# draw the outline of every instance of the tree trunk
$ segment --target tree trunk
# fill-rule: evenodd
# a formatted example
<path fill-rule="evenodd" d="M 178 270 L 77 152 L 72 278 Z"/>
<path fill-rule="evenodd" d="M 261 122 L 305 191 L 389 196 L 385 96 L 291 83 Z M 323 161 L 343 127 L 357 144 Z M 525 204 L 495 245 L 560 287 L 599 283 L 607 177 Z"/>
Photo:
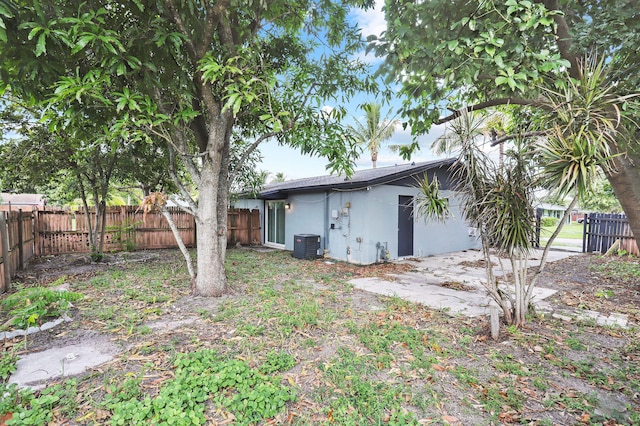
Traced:
<path fill-rule="evenodd" d="M 613 173 L 607 173 L 606 177 L 609 181 L 628 219 L 629 225 L 636 241 L 640 248 L 640 155 L 629 153 L 626 155 L 620 155 L 614 158 L 615 170 Z"/>
<path fill-rule="evenodd" d="M 212 160 L 207 156 L 202 168 L 200 178 L 198 206 L 196 219 L 198 232 L 197 239 L 197 273 L 194 294 L 198 296 L 215 297 L 221 296 L 227 290 L 227 281 L 224 264 L 224 260 L 226 247 L 221 247 L 219 243 L 221 233 L 226 233 L 226 224 L 219 223 L 218 207 L 219 201 L 219 185 L 226 186 L 226 182 L 219 182 L 219 165 L 214 165 Z"/>

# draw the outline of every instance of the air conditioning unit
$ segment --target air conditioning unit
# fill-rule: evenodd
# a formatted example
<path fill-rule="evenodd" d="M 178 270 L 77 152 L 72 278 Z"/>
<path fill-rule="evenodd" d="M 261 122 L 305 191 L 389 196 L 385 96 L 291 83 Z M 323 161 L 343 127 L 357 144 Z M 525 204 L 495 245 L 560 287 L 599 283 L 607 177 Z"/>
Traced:
<path fill-rule="evenodd" d="M 320 248 L 320 236 L 313 234 L 299 234 L 294 236 L 294 244 L 293 257 L 299 259 L 305 259 L 310 260 L 318 258 L 318 252 Z"/>

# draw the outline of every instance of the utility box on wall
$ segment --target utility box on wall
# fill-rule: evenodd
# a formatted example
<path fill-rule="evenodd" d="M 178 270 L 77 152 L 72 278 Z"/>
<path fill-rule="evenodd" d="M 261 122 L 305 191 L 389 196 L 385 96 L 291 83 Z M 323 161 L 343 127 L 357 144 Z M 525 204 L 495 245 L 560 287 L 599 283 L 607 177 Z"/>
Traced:
<path fill-rule="evenodd" d="M 299 259 L 305 259 L 310 260 L 318 258 L 318 251 L 320 248 L 320 236 L 313 234 L 299 234 L 294 236 L 294 244 L 293 257 Z"/>

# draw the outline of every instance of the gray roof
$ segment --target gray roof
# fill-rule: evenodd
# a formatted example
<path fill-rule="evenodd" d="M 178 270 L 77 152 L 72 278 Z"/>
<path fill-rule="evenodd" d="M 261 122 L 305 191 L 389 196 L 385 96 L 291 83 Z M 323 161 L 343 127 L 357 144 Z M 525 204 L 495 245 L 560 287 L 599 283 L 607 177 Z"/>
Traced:
<path fill-rule="evenodd" d="M 416 175 L 437 168 L 447 168 L 455 162 L 457 158 L 446 158 L 448 159 L 416 163 L 404 164 L 357 171 L 349 178 L 344 175 L 329 175 L 299 179 L 266 185 L 258 197 L 268 199 L 279 198 L 289 193 L 300 192 L 309 192 L 331 190 L 351 190 L 364 189 L 370 186 L 385 184 L 390 184 L 408 177 Z"/>

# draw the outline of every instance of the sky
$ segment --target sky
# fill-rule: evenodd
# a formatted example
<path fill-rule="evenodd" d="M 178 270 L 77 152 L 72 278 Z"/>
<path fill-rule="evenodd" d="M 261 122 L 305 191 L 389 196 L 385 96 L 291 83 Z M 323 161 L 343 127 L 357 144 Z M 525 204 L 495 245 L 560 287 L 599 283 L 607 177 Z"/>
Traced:
<path fill-rule="evenodd" d="M 329 173 L 326 169 L 327 162 L 324 158 L 302 155 L 297 150 L 284 146 L 279 146 L 274 140 L 261 144 L 260 148 L 263 158 L 262 164 L 258 166 L 261 170 L 269 171 L 273 175 L 282 172 L 287 180 L 324 175 Z M 362 33 L 365 38 L 369 35 L 380 35 L 386 28 L 386 23 L 381 8 L 384 2 L 379 0 L 375 8 L 365 11 L 359 9 L 352 12 L 351 17 L 362 29 Z M 378 155 L 377 167 L 408 163 L 397 154 L 388 149 L 388 145 L 403 145 L 412 143 L 412 138 L 409 127 L 404 131 L 400 126 L 391 139 L 384 144 Z M 436 159 L 430 150 L 431 143 L 444 132 L 444 125 L 432 127 L 430 133 L 418 138 L 421 149 L 413 155 L 410 161 L 420 162 Z M 355 106 L 368 101 L 374 101 L 369 94 L 361 98 L 352 100 L 353 109 L 348 112 L 353 117 L 362 119 L 364 113 Z M 403 120 L 403 117 L 394 115 L 400 105 L 400 99 L 392 100 L 391 105 L 382 108 L 382 117 L 389 113 L 391 119 Z M 370 154 L 366 151 L 356 161 L 356 170 L 371 168 Z M 380 64 L 380 59 L 374 57 L 373 52 L 366 56 L 363 55 L 360 59 L 370 64 L 374 68 Z"/>

